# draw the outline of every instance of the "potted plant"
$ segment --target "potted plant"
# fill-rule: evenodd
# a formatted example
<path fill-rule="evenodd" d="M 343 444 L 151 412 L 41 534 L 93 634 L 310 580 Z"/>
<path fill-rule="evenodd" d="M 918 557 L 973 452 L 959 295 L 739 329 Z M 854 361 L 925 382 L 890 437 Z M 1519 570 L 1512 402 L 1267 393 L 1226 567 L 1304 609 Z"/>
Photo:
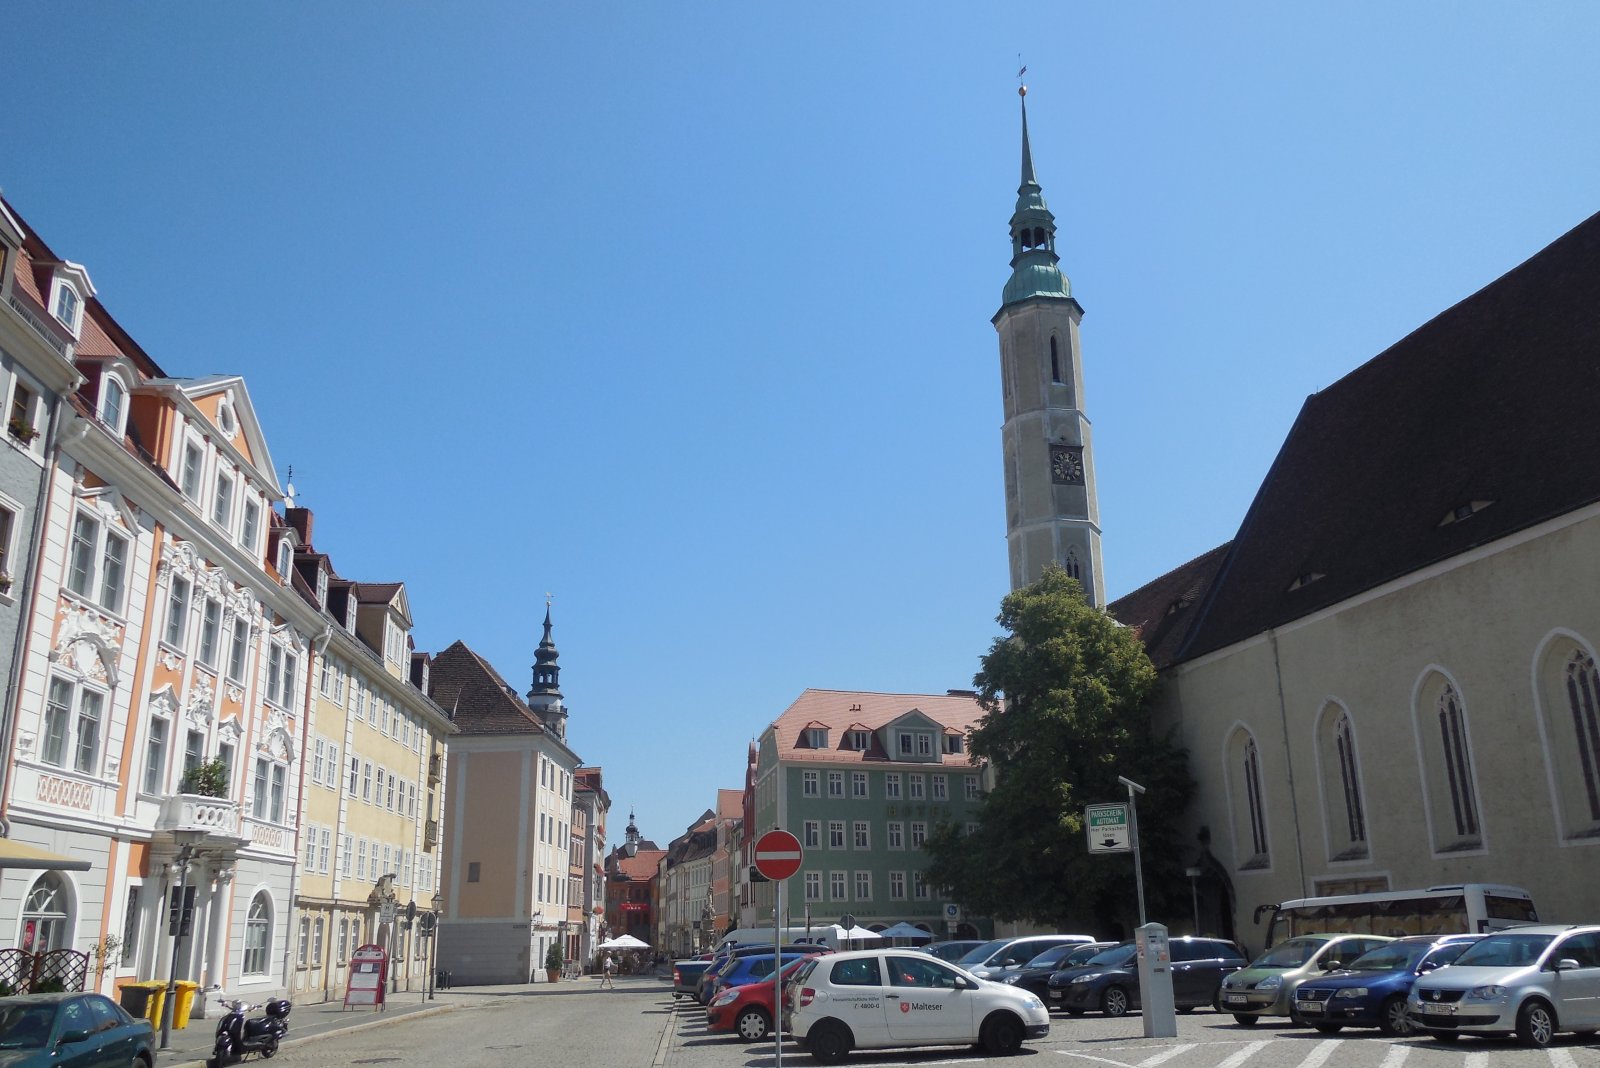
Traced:
<path fill-rule="evenodd" d="M 564 964 L 563 952 L 559 941 L 552 941 L 548 949 L 545 960 L 545 965 L 548 981 L 553 983 L 559 980 Z"/>
<path fill-rule="evenodd" d="M 9 594 L 14 583 L 14 577 L 8 572 L 0 571 L 0 594 Z"/>
<path fill-rule="evenodd" d="M 12 417 L 8 423 L 8 428 L 11 435 L 26 445 L 30 443 L 41 434 L 34 426 L 20 418 Z"/>
<path fill-rule="evenodd" d="M 180 793 L 216 798 L 225 798 L 228 794 L 229 767 L 222 759 L 215 759 L 190 768 L 186 771 L 180 783 Z"/>

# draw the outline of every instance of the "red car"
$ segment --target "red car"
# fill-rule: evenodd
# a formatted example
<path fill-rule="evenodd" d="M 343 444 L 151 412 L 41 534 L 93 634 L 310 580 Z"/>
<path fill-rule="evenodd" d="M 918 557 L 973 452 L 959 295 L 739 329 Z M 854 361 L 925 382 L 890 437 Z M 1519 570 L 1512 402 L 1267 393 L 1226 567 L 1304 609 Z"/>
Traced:
<path fill-rule="evenodd" d="M 762 1040 L 771 1034 L 774 1015 L 774 995 L 775 985 L 771 977 L 757 982 L 726 988 L 713 998 L 706 1011 L 708 1030 L 712 1032 L 735 1032 L 742 1041 L 751 1042 Z M 787 964 L 778 975 L 785 982 L 799 966 L 819 953 L 808 955 Z"/>

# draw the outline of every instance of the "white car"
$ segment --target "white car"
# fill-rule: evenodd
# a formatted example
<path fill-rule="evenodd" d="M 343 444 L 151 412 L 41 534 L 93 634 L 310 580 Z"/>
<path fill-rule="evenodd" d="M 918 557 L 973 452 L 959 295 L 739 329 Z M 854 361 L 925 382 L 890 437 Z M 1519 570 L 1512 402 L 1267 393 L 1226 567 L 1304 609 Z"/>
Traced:
<path fill-rule="evenodd" d="M 1056 934 L 999 938 L 982 944 L 957 960 L 958 965 L 981 979 L 1002 981 L 1008 973 L 1016 972 L 1041 953 L 1061 945 L 1090 943 L 1095 940 L 1092 936 Z"/>
<path fill-rule="evenodd" d="M 785 1026 L 817 1062 L 836 1063 L 854 1049 L 982 1043 L 992 1055 L 1016 1054 L 1025 1039 L 1045 1037 L 1049 1031 L 1049 1015 L 1044 1003 L 1030 992 L 979 979 L 960 968 L 911 949 L 880 949 L 831 954 L 804 962 L 785 988 Z"/>

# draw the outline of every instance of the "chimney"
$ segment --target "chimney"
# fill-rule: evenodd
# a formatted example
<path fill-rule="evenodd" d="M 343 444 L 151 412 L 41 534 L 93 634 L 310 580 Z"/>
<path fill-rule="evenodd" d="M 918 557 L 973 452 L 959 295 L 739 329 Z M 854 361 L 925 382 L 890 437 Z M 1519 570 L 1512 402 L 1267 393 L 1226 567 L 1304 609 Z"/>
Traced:
<path fill-rule="evenodd" d="M 285 516 L 288 523 L 298 534 L 302 547 L 309 551 L 313 548 L 312 535 L 313 517 L 310 509 L 301 507 L 286 508 Z"/>

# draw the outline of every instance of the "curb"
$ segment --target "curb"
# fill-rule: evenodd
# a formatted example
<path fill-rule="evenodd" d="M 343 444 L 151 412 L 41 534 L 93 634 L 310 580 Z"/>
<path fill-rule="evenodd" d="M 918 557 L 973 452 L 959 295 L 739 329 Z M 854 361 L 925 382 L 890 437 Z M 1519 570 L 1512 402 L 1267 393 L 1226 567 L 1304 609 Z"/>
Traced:
<path fill-rule="evenodd" d="M 290 1039 L 279 1044 L 281 1050 L 335 1035 L 348 1034 L 398 1022 L 451 1012 L 459 1008 L 455 1003 L 418 1009 L 399 1016 L 375 1019 L 343 1026 L 332 1027 L 327 1030 Z M 206 1068 L 208 1058 L 197 1060 L 159 1063 L 157 1068 Z"/>

